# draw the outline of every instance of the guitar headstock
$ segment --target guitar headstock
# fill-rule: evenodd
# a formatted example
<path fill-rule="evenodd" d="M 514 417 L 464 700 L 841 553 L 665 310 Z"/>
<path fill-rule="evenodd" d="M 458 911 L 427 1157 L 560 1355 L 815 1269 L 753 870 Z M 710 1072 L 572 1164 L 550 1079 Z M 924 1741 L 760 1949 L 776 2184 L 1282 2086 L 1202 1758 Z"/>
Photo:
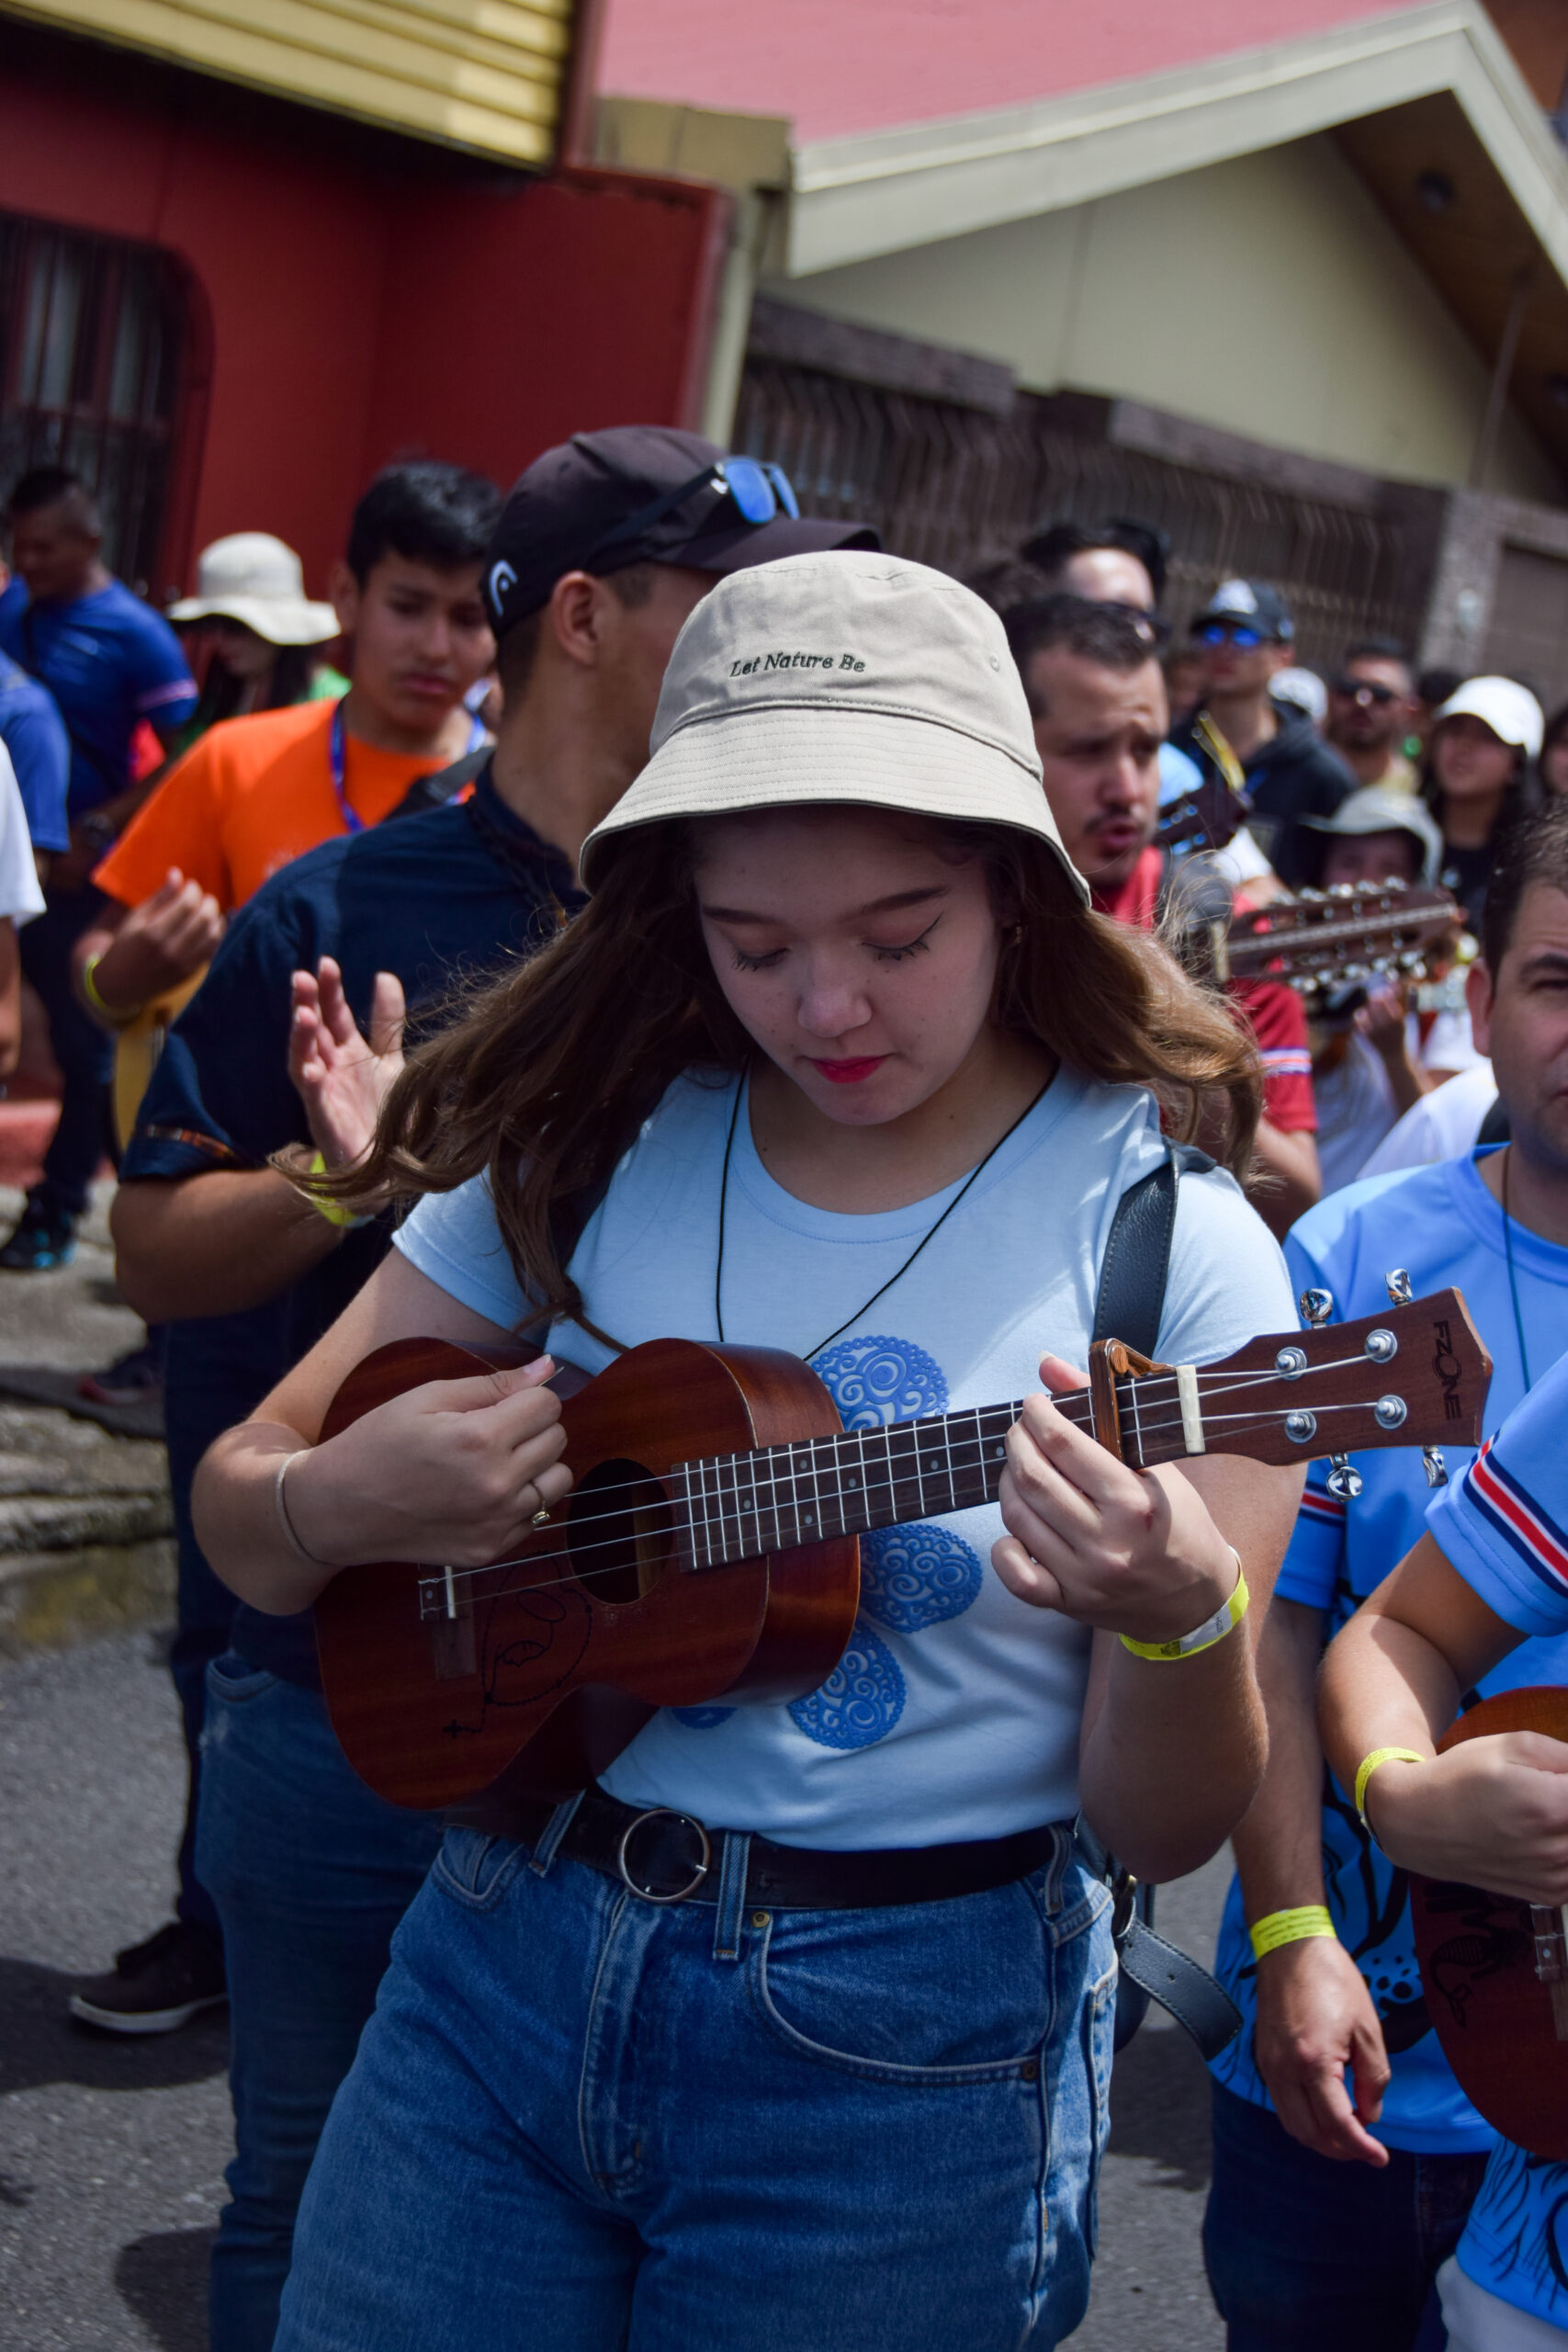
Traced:
<path fill-rule="evenodd" d="M 1384 1447 L 1478 1446 L 1493 1363 L 1457 1289 L 1450 1288 L 1349 1323 L 1318 1322 L 1306 1329 L 1257 1339 L 1223 1363 L 1191 1370 L 1156 1365 L 1139 1373 L 1123 1351 L 1124 1373 L 1111 1344 L 1122 1453 L 1133 1467 L 1146 1468 L 1207 1450 L 1280 1465 Z"/>
<path fill-rule="evenodd" d="M 1200 850 L 1217 851 L 1227 846 L 1253 812 L 1250 797 L 1244 790 L 1233 789 L 1222 780 L 1206 777 L 1201 785 L 1165 805 L 1159 812 L 1153 844 L 1165 851 L 1190 842 Z"/>
<path fill-rule="evenodd" d="M 1463 912 L 1447 891 L 1408 887 L 1396 880 L 1381 884 L 1341 885 L 1327 892 L 1308 890 L 1270 901 L 1264 909 L 1236 913 L 1227 930 L 1224 952 L 1230 978 L 1275 978 L 1306 991 L 1382 974 L 1421 977 L 1427 956 L 1442 939 L 1463 929 Z"/>

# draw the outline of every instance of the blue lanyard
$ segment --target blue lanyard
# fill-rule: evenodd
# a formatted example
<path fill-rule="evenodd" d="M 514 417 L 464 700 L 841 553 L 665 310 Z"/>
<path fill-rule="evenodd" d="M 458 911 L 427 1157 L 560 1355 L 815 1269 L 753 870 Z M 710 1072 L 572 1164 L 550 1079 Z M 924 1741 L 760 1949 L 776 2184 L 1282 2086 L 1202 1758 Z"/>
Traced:
<path fill-rule="evenodd" d="M 343 701 L 341 697 L 334 706 L 329 737 L 329 774 L 339 812 L 345 831 L 352 835 L 365 830 L 365 820 L 349 804 L 345 794 L 346 735 Z M 470 754 L 486 741 L 486 730 L 477 714 L 470 717 L 470 731 L 465 755 Z"/>

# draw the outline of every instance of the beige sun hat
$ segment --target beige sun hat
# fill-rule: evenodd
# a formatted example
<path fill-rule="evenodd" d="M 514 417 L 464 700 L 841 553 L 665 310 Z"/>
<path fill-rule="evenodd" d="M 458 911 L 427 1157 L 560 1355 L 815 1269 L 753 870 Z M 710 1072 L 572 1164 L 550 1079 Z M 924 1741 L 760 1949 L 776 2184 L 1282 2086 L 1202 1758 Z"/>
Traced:
<path fill-rule="evenodd" d="M 650 762 L 583 845 L 582 872 L 590 887 L 605 873 L 612 850 L 634 829 L 672 820 L 782 806 L 852 804 L 1017 828 L 1049 844 L 1084 904 L 1089 889 L 1068 859 L 1044 794 L 1028 705 L 999 618 L 980 598 L 942 573 L 886 554 L 840 549 L 784 559 L 723 578 L 686 620 L 667 669 L 652 732 Z"/>
<path fill-rule="evenodd" d="M 264 532 L 232 534 L 209 545 L 198 557 L 197 594 L 169 607 L 165 617 L 178 624 L 209 618 L 230 618 L 242 623 L 276 647 L 323 643 L 341 634 L 341 626 L 332 605 L 306 599 L 300 558 L 282 540 Z"/>

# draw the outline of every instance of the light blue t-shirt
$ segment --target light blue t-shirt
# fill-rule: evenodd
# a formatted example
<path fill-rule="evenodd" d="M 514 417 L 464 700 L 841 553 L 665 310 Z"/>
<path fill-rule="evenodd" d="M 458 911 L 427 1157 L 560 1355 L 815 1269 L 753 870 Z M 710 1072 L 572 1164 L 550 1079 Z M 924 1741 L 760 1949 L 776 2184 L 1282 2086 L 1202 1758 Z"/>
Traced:
<path fill-rule="evenodd" d="M 1296 1224 L 1285 1250 L 1298 1288 L 1325 1287 L 1334 1295 L 1337 1319 L 1355 1319 L 1386 1306 L 1385 1273 L 1405 1269 L 1417 1295 L 1451 1285 L 1460 1289 L 1495 1365 L 1486 1418 L 1494 1426 L 1526 1393 L 1501 1214 L 1475 1165 L 1481 1154 L 1359 1182 L 1325 1199 Z M 1416 1967 L 1404 1883 L 1363 1830 L 1348 1794 L 1325 1772 L 1322 1840 L 1328 1904 L 1341 1941 L 1358 1962 L 1379 2016 L 1393 2073 L 1373 2136 L 1414 2153 L 1485 2152 L 1496 2137 L 1457 2086 L 1429 2023 Z M 1365 1487 L 1348 1505 L 1327 1494 L 1325 1464 L 1314 1464 L 1276 1595 L 1325 1611 L 1325 1643 L 1421 1536 L 1430 1497 L 1417 1449 L 1390 1448 L 1352 1456 Z M 1568 1253 L 1514 1223 L 1514 1270 L 1530 1371 L 1538 1377 L 1568 1343 Z M 1244 2030 L 1214 2064 L 1215 2076 L 1232 2091 L 1262 2106 L 1270 2103 L 1255 2062 L 1256 1976 L 1237 1882 L 1233 1881 L 1221 1929 L 1216 1971 L 1244 2011 Z M 1524 1645 L 1483 1680 L 1484 1693 L 1536 1681 L 1568 1681 L 1568 1637 Z M 1473 1454 L 1451 1444 L 1443 1450 L 1451 1480 L 1457 1481 Z"/>
<path fill-rule="evenodd" d="M 1513 1676 L 1516 1682 L 1563 1681 L 1562 1668 L 1545 1665 L 1540 1636 L 1554 1637 L 1553 1657 L 1562 1661 L 1568 1617 L 1568 1355 L 1544 1374 L 1462 1477 L 1436 1497 L 1427 1513 L 1427 1527 L 1448 1560 L 1483 1601 L 1509 1624 L 1532 1636 L 1507 1663 L 1529 1662 L 1530 1669 Z M 1557 2327 L 1568 2330 L 1568 2165 L 1534 2156 L 1508 2143 L 1497 2142 L 1457 2251 L 1459 2265 L 1479 2286 Z"/>
<path fill-rule="evenodd" d="M 1013 1598 L 988 1566 L 1002 1519 L 994 1506 L 863 1538 L 862 1610 L 844 1658 L 819 1689 L 795 1699 L 661 1711 L 602 1778 L 612 1794 L 639 1806 L 665 1805 L 802 1847 L 855 1849 L 987 1838 L 1076 1814 L 1077 1748 L 1090 1644 L 1087 1629 Z M 782 1188 L 762 1168 L 742 1108 L 730 1164 L 723 1273 L 723 1329 L 728 1342 L 779 1347 L 812 1361 L 851 1429 L 1020 1398 L 1038 1388 L 1038 1358 L 1047 1349 L 1086 1363 L 1100 1258 L 1118 1200 L 1163 1154 L 1154 1101 L 1143 1089 L 1103 1087 L 1064 1069 L 907 1272 L 897 1272 L 960 1187 L 885 1214 L 848 1215 L 810 1206 Z M 672 1086 L 625 1159 L 570 1262 L 592 1320 L 628 1346 L 667 1336 L 714 1341 L 716 1259 L 722 1164 L 737 1081 L 688 1076 Z M 1293 1320 L 1280 1250 L 1226 1174 L 1182 1177 L 1159 1347 L 1163 1359 L 1204 1363 Z M 409 1261 L 451 1295 L 507 1329 L 526 1317 L 482 1179 L 446 1195 L 426 1196 L 395 1238 Z M 573 1324 L 551 1329 L 550 1352 L 597 1372 L 611 1356 Z"/>

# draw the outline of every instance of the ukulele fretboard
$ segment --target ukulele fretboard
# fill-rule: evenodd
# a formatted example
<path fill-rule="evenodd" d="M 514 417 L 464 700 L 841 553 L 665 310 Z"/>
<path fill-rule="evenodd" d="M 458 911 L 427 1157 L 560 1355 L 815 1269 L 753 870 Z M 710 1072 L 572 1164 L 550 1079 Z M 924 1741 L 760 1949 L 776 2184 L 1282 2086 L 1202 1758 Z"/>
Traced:
<path fill-rule="evenodd" d="M 685 1504 L 693 1567 L 700 1568 L 975 1508 L 996 1501 L 1006 1460 L 1006 1437 L 1023 1408 L 1016 1401 L 682 1464 L 671 1474 Z M 1059 1409 L 1092 1434 L 1089 1393 L 1080 1391 L 1055 1399 Z"/>

